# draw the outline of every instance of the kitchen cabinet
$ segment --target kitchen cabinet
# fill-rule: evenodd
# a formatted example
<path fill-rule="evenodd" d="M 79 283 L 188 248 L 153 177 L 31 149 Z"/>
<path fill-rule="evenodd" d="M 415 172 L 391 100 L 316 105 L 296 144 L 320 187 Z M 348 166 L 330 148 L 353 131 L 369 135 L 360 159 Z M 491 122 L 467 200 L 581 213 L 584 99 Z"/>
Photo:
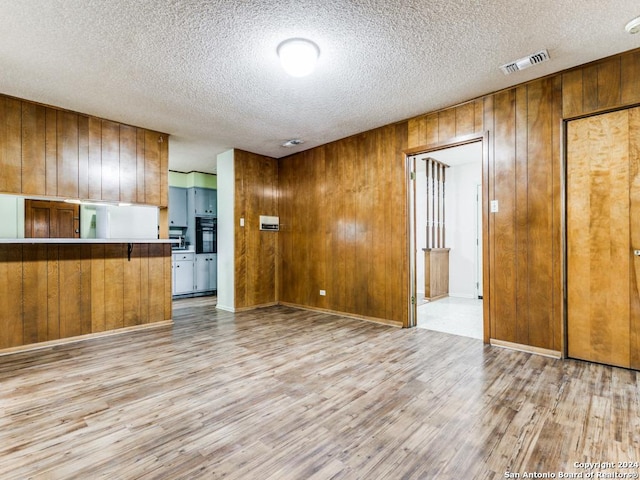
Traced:
<path fill-rule="evenodd" d="M 195 291 L 200 292 L 217 290 L 217 254 L 197 254 L 195 264 L 195 276 L 196 280 L 195 285 Z"/>
<path fill-rule="evenodd" d="M 0 128 L 2 132 L 0 144 L 0 189 L 3 193 L 57 197 L 88 200 L 135 203 L 166 207 L 168 198 L 168 138 L 165 134 L 52 107 L 47 107 L 28 101 L 0 95 Z"/>
<path fill-rule="evenodd" d="M 169 187 L 169 227 L 188 227 L 187 202 L 187 189 L 179 187 Z"/>
<path fill-rule="evenodd" d="M 194 269 L 195 253 L 191 252 L 185 252 L 183 253 L 175 253 L 172 255 L 173 279 L 173 287 L 172 291 L 173 295 L 178 295 L 192 293 L 194 290 Z"/>
<path fill-rule="evenodd" d="M 193 187 L 188 190 L 191 197 L 191 203 L 193 210 L 193 214 L 198 216 L 213 215 L 217 215 L 217 191 L 218 190 L 198 187 Z"/>

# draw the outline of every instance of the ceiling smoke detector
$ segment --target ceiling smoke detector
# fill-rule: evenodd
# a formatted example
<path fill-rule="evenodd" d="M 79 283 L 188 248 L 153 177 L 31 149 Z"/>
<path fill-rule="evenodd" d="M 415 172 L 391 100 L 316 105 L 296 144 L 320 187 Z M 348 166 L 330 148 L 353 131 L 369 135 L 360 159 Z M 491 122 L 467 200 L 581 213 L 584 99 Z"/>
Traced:
<path fill-rule="evenodd" d="M 282 147 L 290 148 L 304 143 L 304 141 L 300 139 L 291 139 L 282 144 Z"/>
<path fill-rule="evenodd" d="M 545 49 L 530 55 L 500 66 L 500 68 L 505 75 L 509 75 L 510 74 L 530 67 L 537 64 L 541 63 L 550 59 L 549 52 Z"/>

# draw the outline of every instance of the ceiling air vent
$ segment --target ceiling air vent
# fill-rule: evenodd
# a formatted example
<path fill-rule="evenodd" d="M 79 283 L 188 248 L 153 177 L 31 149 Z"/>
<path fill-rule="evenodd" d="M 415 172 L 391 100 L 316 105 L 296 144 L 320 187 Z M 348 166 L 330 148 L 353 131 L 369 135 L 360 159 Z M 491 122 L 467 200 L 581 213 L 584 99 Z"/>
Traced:
<path fill-rule="evenodd" d="M 527 68 L 537 64 L 541 63 L 550 59 L 547 49 L 540 51 L 512 62 L 506 64 L 501 66 L 500 68 L 505 75 L 509 75 L 510 74 Z"/>
<path fill-rule="evenodd" d="M 304 141 L 300 139 L 292 139 L 283 143 L 282 146 L 288 148 L 296 146 L 301 144 L 305 142 Z"/>

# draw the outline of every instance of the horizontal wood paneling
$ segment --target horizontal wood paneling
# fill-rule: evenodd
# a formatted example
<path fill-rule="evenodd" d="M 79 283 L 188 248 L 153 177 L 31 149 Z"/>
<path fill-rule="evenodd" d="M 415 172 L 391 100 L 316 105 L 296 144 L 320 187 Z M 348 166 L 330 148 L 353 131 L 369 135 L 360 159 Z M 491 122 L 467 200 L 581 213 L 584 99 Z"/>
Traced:
<path fill-rule="evenodd" d="M 0 349 L 137 325 L 171 319 L 171 256 L 170 245 L 158 244 L 134 244 L 131 261 L 127 261 L 127 244 L 105 245 L 59 245 L 49 244 L 29 245 L 0 245 L 0 304 L 4 306 L 0 311 Z M 148 308 L 151 302 L 155 307 Z"/>

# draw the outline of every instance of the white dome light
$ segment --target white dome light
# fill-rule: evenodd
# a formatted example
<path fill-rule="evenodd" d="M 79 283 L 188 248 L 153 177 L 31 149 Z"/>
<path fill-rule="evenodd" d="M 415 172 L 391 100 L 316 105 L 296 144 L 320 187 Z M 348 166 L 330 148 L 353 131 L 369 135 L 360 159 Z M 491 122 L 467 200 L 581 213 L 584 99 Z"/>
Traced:
<path fill-rule="evenodd" d="M 277 49 L 277 53 L 280 58 L 282 66 L 289 75 L 296 77 L 300 77 L 308 75 L 314 70 L 320 53 L 318 46 L 309 40 L 301 38 L 291 38 L 280 43 Z"/>

